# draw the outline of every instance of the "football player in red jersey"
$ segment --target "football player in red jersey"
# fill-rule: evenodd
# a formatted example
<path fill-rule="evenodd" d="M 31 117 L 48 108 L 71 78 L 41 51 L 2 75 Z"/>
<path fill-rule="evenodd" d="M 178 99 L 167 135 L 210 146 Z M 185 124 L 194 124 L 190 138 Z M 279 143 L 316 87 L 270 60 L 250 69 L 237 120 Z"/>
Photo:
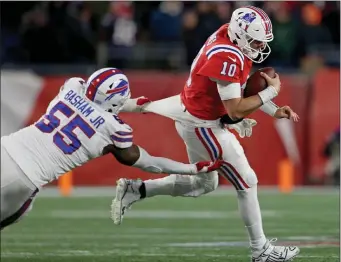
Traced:
<path fill-rule="evenodd" d="M 146 100 L 136 99 L 129 103 L 124 111 L 135 111 L 152 112 L 174 119 L 177 131 L 180 136 L 185 142 L 190 162 L 219 159 L 224 160 L 224 165 L 217 171 L 199 176 L 186 176 L 176 174 L 162 178 L 143 181 L 137 180 L 119 179 L 116 194 L 112 207 L 112 218 L 116 224 L 120 224 L 125 210 L 135 202 L 145 198 L 160 195 L 195 197 L 211 192 L 218 187 L 218 173 L 228 179 L 236 189 L 240 213 L 248 232 L 253 262 L 278 261 L 289 261 L 299 254 L 299 247 L 274 246 L 266 237 L 263 231 L 261 214 L 257 194 L 257 177 L 254 171 L 250 166 L 242 148 L 235 136 L 227 129 L 226 125 L 237 130 L 241 136 L 250 136 L 255 121 L 243 118 L 259 108 L 270 115 L 279 118 L 298 120 L 298 115 L 287 106 L 279 108 L 270 101 L 280 93 L 281 83 L 277 73 L 274 79 L 262 73 L 268 85 L 266 89 L 253 96 L 242 98 L 242 89 L 249 75 L 253 62 L 259 63 L 265 60 L 271 52 L 268 43 L 273 40 L 272 25 L 270 19 L 263 10 L 252 6 L 235 9 L 232 15 L 230 23 L 222 26 L 210 36 L 193 61 L 188 79 L 181 94 L 141 106 Z"/>

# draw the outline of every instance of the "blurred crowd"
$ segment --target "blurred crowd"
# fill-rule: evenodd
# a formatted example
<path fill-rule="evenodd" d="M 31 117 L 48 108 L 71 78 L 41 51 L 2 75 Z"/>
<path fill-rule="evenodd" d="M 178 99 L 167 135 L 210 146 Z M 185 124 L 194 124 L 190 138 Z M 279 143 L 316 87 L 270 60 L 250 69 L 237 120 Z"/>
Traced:
<path fill-rule="evenodd" d="M 58 2 L 5 2 L 1 1 L 1 64 L 95 64 L 101 66 L 109 65 L 124 68 L 156 68 L 177 69 L 189 66 L 207 37 L 223 24 L 228 22 L 234 9 L 246 5 L 254 5 L 262 8 L 268 13 L 272 20 L 275 39 L 271 44 L 272 54 L 266 62 L 273 66 L 292 67 L 301 67 L 305 65 L 311 65 L 311 61 L 336 60 L 339 64 L 340 24 L 340 2 L 321 1 L 301 2 L 292 1 L 260 2 L 254 1 L 190 2 L 160 1 L 150 2 L 96 2 L 80 1 Z"/>

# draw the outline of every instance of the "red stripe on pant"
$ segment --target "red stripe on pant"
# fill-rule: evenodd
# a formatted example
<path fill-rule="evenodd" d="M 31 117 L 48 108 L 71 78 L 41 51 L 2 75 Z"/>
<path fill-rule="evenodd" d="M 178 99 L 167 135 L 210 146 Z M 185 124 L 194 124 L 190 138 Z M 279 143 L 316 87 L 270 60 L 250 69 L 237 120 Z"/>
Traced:
<path fill-rule="evenodd" d="M 224 164 L 225 164 L 231 169 L 231 173 L 236 176 L 236 179 L 242 183 L 243 187 L 247 188 L 246 189 L 250 188 L 249 186 L 238 172 L 233 166 L 233 165 L 225 161 L 224 160 Z"/>

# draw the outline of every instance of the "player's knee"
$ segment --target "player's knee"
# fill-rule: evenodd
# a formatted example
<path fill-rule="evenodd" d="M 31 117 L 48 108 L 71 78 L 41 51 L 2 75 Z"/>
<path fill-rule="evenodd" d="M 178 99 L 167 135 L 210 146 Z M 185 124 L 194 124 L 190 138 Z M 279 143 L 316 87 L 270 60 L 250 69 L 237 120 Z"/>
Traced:
<path fill-rule="evenodd" d="M 211 192 L 215 190 L 218 186 L 219 182 L 219 179 L 217 174 L 212 172 L 213 173 L 202 177 L 196 176 L 192 176 L 195 180 L 194 184 L 195 182 L 197 189 L 199 186 L 202 190 L 202 194 L 206 194 Z"/>
<path fill-rule="evenodd" d="M 246 169 L 248 170 L 242 170 L 245 172 L 239 172 L 239 176 L 234 176 L 233 179 L 230 180 L 238 192 L 245 192 L 249 190 L 250 188 L 254 188 L 258 183 L 258 180 L 255 171 L 251 168 Z"/>
<path fill-rule="evenodd" d="M 206 181 L 205 186 L 205 193 L 209 193 L 217 189 L 219 183 L 219 179 L 218 175 L 216 175 L 214 176 L 210 179 Z"/>
<path fill-rule="evenodd" d="M 252 168 L 251 168 L 250 172 L 248 174 L 247 179 L 247 183 L 249 186 L 250 187 L 256 186 L 258 183 L 258 179 L 256 174 Z"/>
<path fill-rule="evenodd" d="M 215 190 L 218 186 L 218 176 L 216 172 L 213 172 L 208 174 L 202 175 L 193 176 L 183 175 L 174 175 L 175 177 L 174 187 L 173 191 L 171 195 L 174 196 L 197 197 L 202 196 L 200 195 L 206 194 Z"/>
<path fill-rule="evenodd" d="M 246 190 L 247 190 L 247 189 L 255 187 L 258 183 L 258 179 L 256 174 L 254 170 L 251 167 L 243 177 L 245 177 L 245 183 L 247 186 L 243 189 Z"/>

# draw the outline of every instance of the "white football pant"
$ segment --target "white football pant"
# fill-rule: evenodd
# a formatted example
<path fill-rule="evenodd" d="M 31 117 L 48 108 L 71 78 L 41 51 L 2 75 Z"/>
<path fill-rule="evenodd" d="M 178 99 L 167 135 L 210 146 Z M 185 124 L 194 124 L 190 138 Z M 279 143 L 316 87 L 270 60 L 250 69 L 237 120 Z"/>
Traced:
<path fill-rule="evenodd" d="M 219 171 L 219 174 L 226 178 L 238 191 L 242 191 L 256 185 L 258 181 L 255 173 L 248 163 L 243 149 L 234 134 L 226 129 L 221 127 L 219 120 L 211 121 L 202 120 L 195 117 L 188 113 L 188 112 L 182 104 L 179 95 L 154 102 L 146 106 L 144 112 L 151 112 L 174 119 L 177 132 L 183 140 L 186 146 L 190 163 L 207 160 L 222 159 L 226 162 Z M 195 197 L 212 191 L 216 189 L 218 185 L 218 171 L 206 174 L 193 176 L 179 175 L 171 175 L 172 178 L 165 178 L 165 179 L 174 181 L 174 187 L 173 196 L 190 196 Z"/>
<path fill-rule="evenodd" d="M 27 212 L 31 210 L 32 206 L 32 201 L 38 190 L 34 185 L 23 172 L 7 152 L 5 148 L 1 144 L 1 222 L 0 226 L 1 230 L 6 227 L 20 220 Z"/>

